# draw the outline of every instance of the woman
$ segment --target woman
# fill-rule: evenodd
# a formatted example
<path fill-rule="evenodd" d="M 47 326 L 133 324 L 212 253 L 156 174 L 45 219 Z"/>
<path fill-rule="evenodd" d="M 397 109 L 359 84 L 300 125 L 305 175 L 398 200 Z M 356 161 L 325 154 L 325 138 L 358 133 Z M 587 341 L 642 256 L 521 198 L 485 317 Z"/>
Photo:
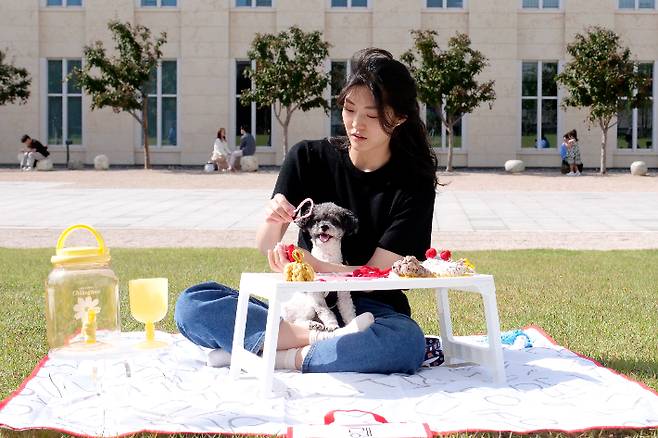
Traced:
<path fill-rule="evenodd" d="M 425 127 L 419 115 L 415 84 L 407 69 L 387 52 L 379 49 L 365 49 L 355 54 L 351 75 L 338 100 L 348 138 L 300 142 L 289 151 L 283 164 L 272 197 L 266 208 L 266 220 L 257 233 L 258 248 L 268 256 L 270 268 L 280 272 L 287 262 L 284 245 L 280 241 L 293 218 L 295 206 L 308 196 L 318 203 L 331 201 L 354 212 L 359 219 L 359 232 L 343 239 L 342 250 L 346 265 L 322 262 L 309 255 L 310 243 L 306 236 L 300 234 L 298 244 L 304 249 L 305 259 L 318 272 L 351 271 L 364 264 L 386 269 L 407 254 L 421 257 L 430 245 L 432 219 L 435 195 L 437 159 L 431 151 Z M 410 316 L 410 308 L 407 298 L 402 291 L 352 292 L 357 316 L 353 322 L 333 332 L 319 332 L 284 321 L 280 323 L 276 366 L 280 368 L 298 369 L 304 372 L 321 372 L 414 373 L 424 360 L 425 346 L 423 331 Z M 194 342 L 215 349 L 210 356 L 217 364 L 229 362 L 237 292 L 212 282 L 190 288 L 181 295 L 176 306 L 175 318 L 181 333 Z M 265 304 L 251 299 L 244 347 L 258 353 L 262 347 L 267 311 Z"/>
<path fill-rule="evenodd" d="M 218 130 L 216 139 L 213 145 L 213 151 L 211 159 L 215 164 L 218 170 L 223 171 L 228 168 L 228 158 L 231 153 L 226 137 L 225 130 L 223 127 Z"/>

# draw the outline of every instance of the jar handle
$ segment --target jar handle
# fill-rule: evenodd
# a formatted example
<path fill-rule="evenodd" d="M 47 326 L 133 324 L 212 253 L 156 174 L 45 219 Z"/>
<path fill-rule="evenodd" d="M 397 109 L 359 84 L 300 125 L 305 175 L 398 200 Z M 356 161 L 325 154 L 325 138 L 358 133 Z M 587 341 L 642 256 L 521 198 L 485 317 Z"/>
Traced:
<path fill-rule="evenodd" d="M 92 227 L 84 224 L 78 224 L 67 227 L 59 236 L 57 243 L 56 248 L 57 252 L 64 247 L 65 240 L 71 232 L 77 229 L 84 229 L 88 231 L 95 237 L 97 242 L 99 246 L 99 254 L 104 254 L 106 251 L 105 242 L 100 233 Z"/>

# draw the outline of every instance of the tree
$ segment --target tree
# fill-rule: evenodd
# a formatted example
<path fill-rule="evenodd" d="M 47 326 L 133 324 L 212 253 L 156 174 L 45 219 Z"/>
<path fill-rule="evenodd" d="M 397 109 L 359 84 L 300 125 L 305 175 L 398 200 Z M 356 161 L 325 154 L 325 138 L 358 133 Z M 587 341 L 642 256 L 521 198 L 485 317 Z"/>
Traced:
<path fill-rule="evenodd" d="M 244 105 L 255 101 L 260 107 L 273 106 L 273 112 L 283 131 L 284 154 L 288 152 L 288 127 L 293 113 L 300 108 L 304 112 L 319 107 L 328 113 L 329 107 L 323 95 L 329 81 L 329 74 L 323 70 L 324 61 L 328 56 L 329 43 L 323 41 L 321 31 L 305 32 L 294 26 L 277 34 L 256 34 L 247 55 L 251 61 L 255 60 L 255 69 L 249 68 L 245 69 L 245 76 L 252 80 L 252 89 L 241 90 L 241 101 Z"/>
<path fill-rule="evenodd" d="M 404 53 L 401 58 L 408 66 L 417 84 L 419 99 L 424 103 L 433 108 L 444 126 L 448 135 L 448 154 L 446 170 L 452 171 L 454 125 L 461 120 L 464 115 L 473 112 L 482 102 L 491 102 L 495 99 L 494 80 L 478 83 L 476 78 L 488 64 L 487 58 L 480 52 L 471 48 L 470 38 L 465 34 L 457 34 L 448 40 L 448 48 L 442 51 L 436 40 L 438 33 L 432 30 L 420 31 L 415 29 L 412 33 L 414 40 L 414 48 Z"/>
<path fill-rule="evenodd" d="M 596 26 L 587 29 L 586 35 L 576 34 L 574 42 L 567 45 L 567 51 L 572 60 L 565 65 L 563 70 L 556 78 L 557 82 L 565 87 L 570 94 L 562 102 L 563 107 L 589 108 L 588 122 L 599 126 L 602 130 L 600 174 L 606 174 L 606 149 L 608 130 L 616 124 L 616 118 L 619 111 L 629 108 L 636 108 L 643 105 L 647 100 L 652 79 L 642 76 L 637 67 L 637 63 L 631 60 L 631 53 L 629 49 L 620 45 L 620 37 L 613 31 Z"/>
<path fill-rule="evenodd" d="M 30 75 L 26 69 L 20 67 L 16 67 L 10 62 L 5 63 L 6 54 L 0 49 L 0 106 L 9 103 L 14 103 L 18 100 L 20 104 L 25 104 L 30 96 L 29 88 L 31 81 Z"/>
<path fill-rule="evenodd" d="M 113 38 L 118 56 L 108 57 L 102 42 L 98 41 L 92 45 L 83 47 L 84 61 L 81 69 L 74 69 L 68 79 L 75 78 L 86 93 L 90 95 L 92 101 L 91 110 L 110 106 L 116 114 L 125 110 L 141 125 L 144 151 L 144 169 L 150 168 L 150 160 L 148 140 L 148 87 L 153 74 L 162 55 L 161 46 L 166 43 L 166 33 L 161 33 L 156 39 L 151 39 L 151 32 L 147 27 L 139 25 L 133 26 L 129 23 L 110 21 L 108 26 Z"/>

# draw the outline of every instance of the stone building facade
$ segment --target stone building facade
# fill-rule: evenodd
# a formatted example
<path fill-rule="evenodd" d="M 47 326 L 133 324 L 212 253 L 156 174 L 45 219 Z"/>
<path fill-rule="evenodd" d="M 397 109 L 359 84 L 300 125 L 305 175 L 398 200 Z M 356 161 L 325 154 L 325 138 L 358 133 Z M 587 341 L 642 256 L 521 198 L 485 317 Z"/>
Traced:
<path fill-rule="evenodd" d="M 230 144 L 236 144 L 239 124 L 248 124 L 257 137 L 260 163 L 280 164 L 283 158 L 282 132 L 270 110 L 239 105 L 239 91 L 250 84 L 239 74 L 248 63 L 246 52 L 255 33 L 272 33 L 297 25 L 306 30 L 320 30 L 331 46 L 325 68 L 332 73 L 332 85 L 325 93 L 330 103 L 344 80 L 352 53 L 369 45 L 384 48 L 398 56 L 412 46 L 411 29 L 437 29 L 442 45 L 456 32 L 465 32 L 491 62 L 481 79 L 495 79 L 496 100 L 491 108 L 485 105 L 463 119 L 458 131 L 454 162 L 455 166 L 500 167 L 508 159 L 523 159 L 527 166 L 559 166 L 557 147 L 563 132 L 576 127 L 579 132 L 582 154 L 586 167 L 598 167 L 600 152 L 600 130 L 586 126 L 586 112 L 560 109 L 563 92 L 555 86 L 554 77 L 566 60 L 566 45 L 589 25 L 603 25 L 619 33 L 647 75 L 654 76 L 658 57 L 658 14 L 655 0 L 117 0 L 1 0 L 0 5 L 0 45 L 14 64 L 28 68 L 32 76 L 32 94 L 27 104 L 0 106 L 0 163 L 15 163 L 21 134 L 28 133 L 48 144 L 56 164 L 65 162 L 65 140 L 71 140 L 70 157 L 91 164 L 96 155 L 105 153 L 113 164 L 141 164 L 143 159 L 139 125 L 126 113 L 115 114 L 109 109 L 91 111 L 89 99 L 74 84 L 62 80 L 71 69 L 81 62 L 83 46 L 99 39 L 112 48 L 107 22 L 114 19 L 145 25 L 155 34 L 165 30 L 169 36 L 151 93 L 151 123 L 152 163 L 163 165 L 200 165 L 208 159 L 217 129 L 227 127 Z M 643 160 L 651 167 L 658 167 L 655 124 L 657 112 L 654 101 L 645 108 L 623 112 L 608 141 L 608 167 L 627 167 L 632 161 Z M 290 128 L 291 141 L 340 134 L 340 112 L 335 106 L 330 116 L 319 110 L 294 114 Z M 443 165 L 446 157 L 444 132 L 432 111 L 426 111 L 428 128 Z"/>

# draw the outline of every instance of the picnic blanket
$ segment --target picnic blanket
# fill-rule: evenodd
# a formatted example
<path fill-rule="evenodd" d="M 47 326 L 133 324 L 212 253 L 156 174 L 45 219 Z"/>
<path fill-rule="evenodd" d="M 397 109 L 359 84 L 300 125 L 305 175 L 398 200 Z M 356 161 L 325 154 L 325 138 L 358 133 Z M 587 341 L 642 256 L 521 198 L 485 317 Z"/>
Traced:
<path fill-rule="evenodd" d="M 257 379 L 246 377 L 234 380 L 228 376 L 228 368 L 212 368 L 205 365 L 206 350 L 190 343 L 181 336 L 157 332 L 159 337 L 172 343 L 169 348 L 122 358 L 81 362 L 58 358 L 45 358 L 14 394 L 0 403 L 0 425 L 14 429 L 48 428 L 79 435 L 111 436 L 148 431 L 165 432 L 285 434 L 288 427 L 322 423 L 328 411 L 357 409 L 378 414 L 391 422 L 427 423 L 433 432 L 482 431 L 502 431 L 525 432 L 544 430 L 575 432 L 589 429 L 658 427 L 658 394 L 647 387 L 556 344 L 538 327 L 527 327 L 522 332 L 528 338 L 503 347 L 508 385 L 495 386 L 484 368 L 476 365 L 426 368 L 414 375 L 387 375 L 350 373 L 304 374 L 296 372 L 275 372 L 275 397 L 259 398 Z M 122 333 L 127 340 L 142 338 L 143 333 Z"/>

